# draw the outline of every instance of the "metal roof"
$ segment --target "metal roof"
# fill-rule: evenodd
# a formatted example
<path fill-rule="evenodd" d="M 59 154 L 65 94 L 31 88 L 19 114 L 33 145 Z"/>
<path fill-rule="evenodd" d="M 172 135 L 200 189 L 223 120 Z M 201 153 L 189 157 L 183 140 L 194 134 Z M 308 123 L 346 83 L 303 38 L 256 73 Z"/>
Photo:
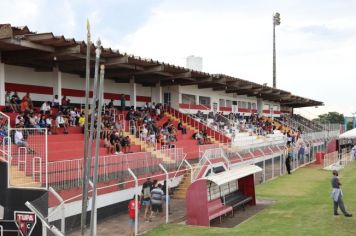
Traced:
<path fill-rule="evenodd" d="M 186 68 L 170 64 L 123 53 L 118 50 L 102 47 L 101 59 L 101 63 L 106 66 L 105 77 L 114 80 L 119 83 L 127 83 L 130 78 L 134 78 L 136 83 L 140 83 L 144 86 L 154 86 L 160 81 L 161 86 L 182 85 L 196 85 L 200 88 L 210 88 L 216 91 L 223 91 L 240 95 L 245 95 L 260 98 L 266 100 L 278 102 L 283 106 L 295 107 L 318 106 L 323 105 L 322 102 L 294 95 L 287 91 L 274 88 L 238 78 L 222 74 L 212 74 L 200 71 L 191 70 Z M 31 67 L 38 71 L 52 71 L 54 67 L 58 67 L 62 72 L 77 74 L 83 77 L 85 76 L 85 71 L 86 43 L 62 36 L 55 36 L 52 32 L 44 33 L 37 33 L 29 30 L 28 26 L 20 27 L 16 27 L 9 24 L 0 24 L 0 43 L 1 61 L 6 64 Z M 94 68 L 95 45 L 91 44 L 91 67 Z M 95 70 L 91 69 L 92 74 Z"/>
<path fill-rule="evenodd" d="M 257 173 L 262 171 L 262 168 L 259 167 L 255 165 L 245 165 L 247 166 L 242 166 L 233 168 L 224 172 L 219 173 L 217 174 L 213 174 L 203 178 L 212 182 L 213 182 L 219 186 L 220 186 L 229 182 L 240 179 L 249 175 Z"/>

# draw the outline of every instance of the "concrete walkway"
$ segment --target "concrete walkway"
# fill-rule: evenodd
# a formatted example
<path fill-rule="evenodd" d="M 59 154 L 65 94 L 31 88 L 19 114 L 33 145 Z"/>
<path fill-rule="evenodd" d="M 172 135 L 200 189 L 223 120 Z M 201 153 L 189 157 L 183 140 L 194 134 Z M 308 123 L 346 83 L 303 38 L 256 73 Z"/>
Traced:
<path fill-rule="evenodd" d="M 98 220 L 97 231 L 97 236 L 109 236 L 128 235 L 129 229 L 129 219 L 128 214 L 122 214 L 121 214 L 106 218 L 100 221 L 100 219 Z M 161 224 L 165 224 L 165 207 L 163 204 L 163 212 L 156 216 L 152 218 L 152 222 L 145 222 L 143 218 L 144 214 L 144 208 L 141 209 L 139 215 L 139 232 L 140 234 L 144 232 L 152 229 Z M 176 223 L 180 222 L 185 221 L 186 209 L 185 204 L 185 200 L 172 199 L 171 204 L 171 209 L 172 213 L 169 217 L 169 223 Z M 71 236 L 76 236 L 81 234 L 79 229 L 69 234 Z"/>

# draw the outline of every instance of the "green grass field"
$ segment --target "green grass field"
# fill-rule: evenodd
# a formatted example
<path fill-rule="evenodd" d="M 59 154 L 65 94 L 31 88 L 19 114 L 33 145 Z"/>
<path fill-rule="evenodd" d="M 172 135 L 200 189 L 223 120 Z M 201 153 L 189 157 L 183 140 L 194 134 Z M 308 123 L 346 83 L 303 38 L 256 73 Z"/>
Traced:
<path fill-rule="evenodd" d="M 331 172 L 321 170 L 310 167 L 303 168 L 295 172 L 291 176 L 285 175 L 275 180 L 258 186 L 256 190 L 258 198 L 272 199 L 277 202 L 245 222 L 233 228 L 218 228 L 196 227 L 173 224 L 159 226 L 145 236 L 200 235 L 288 235 L 292 236 L 297 235 L 356 235 L 356 161 L 349 166 L 340 172 L 340 178 L 343 188 L 345 205 L 349 212 L 354 213 L 354 217 L 350 218 L 346 218 L 342 215 L 333 217 L 332 201 L 330 197 L 330 193 L 331 189 L 330 184 Z"/>

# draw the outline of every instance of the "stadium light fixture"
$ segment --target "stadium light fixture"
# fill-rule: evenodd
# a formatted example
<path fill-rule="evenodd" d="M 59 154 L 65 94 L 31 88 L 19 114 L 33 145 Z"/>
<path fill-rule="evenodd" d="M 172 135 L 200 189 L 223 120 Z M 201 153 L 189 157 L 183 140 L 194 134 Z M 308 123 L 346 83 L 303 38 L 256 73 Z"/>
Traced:
<path fill-rule="evenodd" d="M 281 21 L 280 20 L 280 13 L 276 12 L 273 16 L 273 88 L 276 88 L 276 54 L 275 37 L 275 27 L 276 25 L 280 25 Z"/>

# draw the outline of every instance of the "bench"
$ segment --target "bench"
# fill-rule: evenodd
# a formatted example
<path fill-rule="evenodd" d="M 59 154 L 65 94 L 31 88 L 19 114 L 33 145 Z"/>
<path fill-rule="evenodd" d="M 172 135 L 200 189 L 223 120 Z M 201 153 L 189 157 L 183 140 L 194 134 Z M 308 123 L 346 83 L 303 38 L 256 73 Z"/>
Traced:
<path fill-rule="evenodd" d="M 230 212 L 233 212 L 233 208 L 230 206 L 223 205 L 221 199 L 219 198 L 216 199 L 208 202 L 208 208 L 209 222 L 214 219 L 219 217 L 220 221 L 221 224 L 222 220 L 221 222 L 221 216 L 226 214 Z"/>
<path fill-rule="evenodd" d="M 245 204 L 246 204 L 252 200 L 252 197 L 250 197 L 246 196 L 239 191 L 235 191 L 235 192 L 230 193 L 224 196 L 224 201 L 226 206 L 231 206 L 232 208 L 233 209 L 238 207 L 241 206 L 243 207 L 243 210 L 245 210 Z M 233 215 L 233 210 L 232 213 Z"/>

